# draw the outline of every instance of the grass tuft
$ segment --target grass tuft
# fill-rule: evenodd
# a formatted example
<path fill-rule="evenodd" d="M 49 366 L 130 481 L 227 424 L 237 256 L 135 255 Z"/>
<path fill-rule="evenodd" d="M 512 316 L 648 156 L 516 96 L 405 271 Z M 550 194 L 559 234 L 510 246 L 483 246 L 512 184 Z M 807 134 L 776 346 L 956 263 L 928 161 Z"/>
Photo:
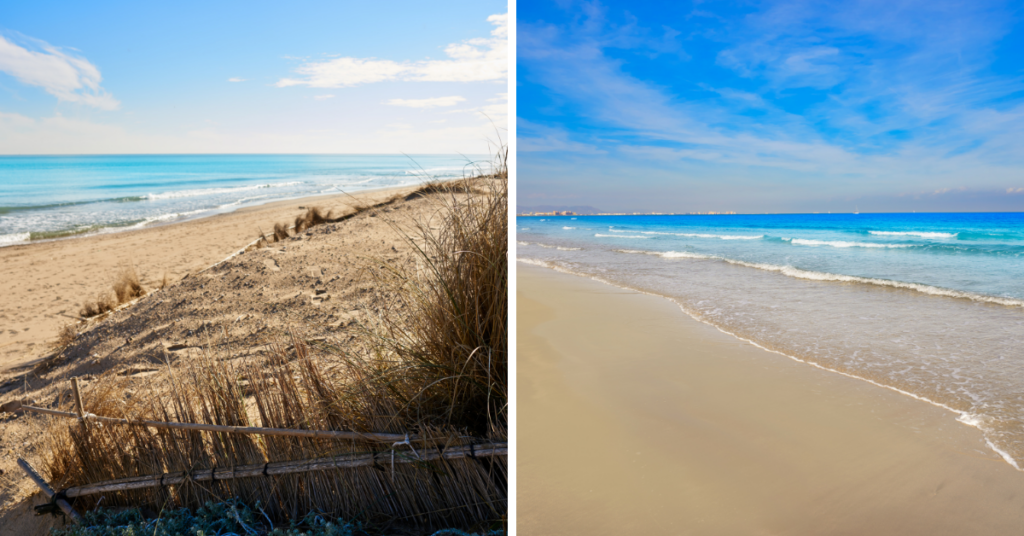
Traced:
<path fill-rule="evenodd" d="M 273 230 L 273 234 L 274 242 L 277 242 L 286 239 L 290 236 L 289 234 L 287 225 L 279 223 L 275 223 Z"/>
<path fill-rule="evenodd" d="M 117 301 L 116 296 L 109 291 L 101 291 L 93 301 L 85 303 L 79 313 L 81 317 L 86 318 L 96 316 L 111 311 L 117 307 Z"/>
<path fill-rule="evenodd" d="M 79 313 L 81 317 L 86 318 L 96 316 L 111 311 L 119 305 L 145 295 L 146 290 L 142 285 L 135 267 L 127 263 L 115 276 L 113 284 L 113 294 L 109 291 L 102 291 L 94 301 L 85 303 Z M 163 280 L 166 287 L 166 273 Z"/>
<path fill-rule="evenodd" d="M 408 244 L 418 253 L 420 263 L 414 271 L 385 264 L 374 272 L 381 287 L 396 289 L 406 315 L 383 315 L 372 340 L 376 354 L 390 357 L 389 365 L 379 371 L 379 380 L 386 385 L 405 419 L 435 426 L 455 427 L 477 436 L 502 435 L 507 428 L 507 291 L 508 277 L 507 246 L 507 171 L 499 165 L 492 178 L 466 180 L 443 187 L 429 184 L 419 192 L 440 192 L 442 223 L 436 231 L 429 221 L 417 222 L 412 230 L 403 232 Z M 487 195 L 466 194 L 482 187 Z"/>
<path fill-rule="evenodd" d="M 133 265 L 129 264 L 121 268 L 116 277 L 113 287 L 117 300 L 119 304 L 128 302 L 145 294 L 145 289 L 142 285 L 136 269 Z"/>
<path fill-rule="evenodd" d="M 69 322 L 62 325 L 58 332 L 57 338 L 50 344 L 50 348 L 53 352 L 58 353 L 62 351 L 72 344 L 77 336 L 76 323 Z"/>

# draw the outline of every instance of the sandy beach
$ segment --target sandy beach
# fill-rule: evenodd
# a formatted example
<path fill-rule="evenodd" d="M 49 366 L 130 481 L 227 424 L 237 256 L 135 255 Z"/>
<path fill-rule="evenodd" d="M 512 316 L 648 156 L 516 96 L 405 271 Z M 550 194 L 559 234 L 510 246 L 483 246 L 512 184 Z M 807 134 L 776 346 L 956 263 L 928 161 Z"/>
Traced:
<path fill-rule="evenodd" d="M 334 195 L 279 201 L 200 219 L 128 231 L 0 248 L 0 346 L 0 373 L 33 362 L 48 353 L 47 342 L 53 340 L 62 325 L 77 320 L 81 304 L 108 289 L 120 266 L 131 262 L 138 268 L 144 284 L 151 289 L 159 285 L 164 275 L 172 282 L 220 261 L 256 239 L 261 231 L 270 233 L 275 222 L 290 222 L 308 206 L 318 206 L 342 215 L 358 203 L 373 204 L 413 187 L 358 192 L 353 195 Z"/>
<path fill-rule="evenodd" d="M 517 513 L 519 534 L 1012 534 L 1024 530 L 1024 476 L 988 447 L 980 431 L 956 421 L 954 413 L 868 383 L 828 372 L 755 347 L 690 318 L 670 301 L 529 265 L 517 263 L 517 339 Z"/>
<path fill-rule="evenodd" d="M 0 299 L 0 314 L 5 315 L 4 350 L 0 364 L 0 402 L 28 399 L 51 409 L 66 404 L 69 377 L 79 378 L 87 405 L 93 389 L 110 381 L 123 382 L 124 397 L 164 384 L 167 363 L 189 362 L 206 350 L 234 362 L 258 363 L 300 337 L 312 345 L 329 339 L 339 349 L 350 343 L 369 315 L 376 315 L 392 299 L 366 275 L 368 263 L 408 266 L 414 259 L 413 248 L 398 229 L 409 229 L 413 222 L 433 222 L 439 205 L 433 196 L 411 195 L 413 187 L 340 196 L 291 200 L 198 220 L 134 231 L 0 249 L 4 298 Z M 36 414 L 0 414 L 0 534 L 43 534 L 52 521 L 33 516 L 30 506 L 44 500 L 14 462 L 21 456 L 39 466 L 45 451 L 46 418 Z M 130 261 L 138 266 L 148 293 L 127 306 L 77 325 L 78 334 L 70 345 L 53 358 L 49 349 L 60 325 L 74 319 L 82 301 L 109 287 L 120 265 Z M 333 211 L 336 217 L 354 213 L 356 207 L 369 207 L 342 221 L 322 224 L 259 249 L 230 257 L 277 223 L 290 223 L 310 205 Z M 164 289 L 158 288 L 165 270 L 170 284 Z"/>

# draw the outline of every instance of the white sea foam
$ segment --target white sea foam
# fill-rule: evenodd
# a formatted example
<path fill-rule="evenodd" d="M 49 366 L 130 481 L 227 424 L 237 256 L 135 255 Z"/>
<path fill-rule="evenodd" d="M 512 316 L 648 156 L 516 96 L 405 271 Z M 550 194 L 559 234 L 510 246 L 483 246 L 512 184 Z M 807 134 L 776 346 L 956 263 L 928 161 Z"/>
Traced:
<path fill-rule="evenodd" d="M 223 209 L 235 206 L 238 206 L 242 204 L 264 198 L 269 197 L 268 195 L 261 195 L 255 196 L 241 198 L 233 202 L 221 205 L 216 208 Z"/>
<path fill-rule="evenodd" d="M 711 259 L 715 257 L 696 253 L 686 252 L 679 252 L 669 251 L 659 255 L 665 258 L 682 258 L 705 259 Z"/>
<path fill-rule="evenodd" d="M 631 235 L 613 235 L 599 234 L 595 234 L 594 237 L 603 237 L 626 238 L 631 238 L 644 239 L 649 238 L 645 236 Z"/>
<path fill-rule="evenodd" d="M 576 229 L 575 227 L 563 226 L 562 230 L 571 230 Z"/>
<path fill-rule="evenodd" d="M 6 234 L 0 235 L 0 247 L 8 246 L 28 241 L 30 238 L 30 233 L 18 233 Z"/>
<path fill-rule="evenodd" d="M 665 252 L 638 250 L 620 249 L 615 249 L 616 252 L 632 254 L 642 254 L 667 258 L 684 258 L 706 260 L 728 260 L 721 257 L 696 253 L 671 251 Z"/>
<path fill-rule="evenodd" d="M 198 210 L 176 213 L 171 213 L 147 218 L 133 227 L 142 227 L 152 223 L 173 221 L 179 219 L 185 218 L 207 212 L 213 209 L 198 209 Z"/>
<path fill-rule="evenodd" d="M 722 235 L 699 233 L 677 233 L 648 231 L 638 231 L 642 234 L 655 235 L 662 235 L 686 237 L 699 238 L 711 238 L 727 240 L 751 240 L 763 238 L 764 235 Z M 635 232 L 635 231 L 616 230 L 609 227 L 609 231 L 618 233 Z"/>
<path fill-rule="evenodd" d="M 746 235 L 720 235 L 696 233 L 668 233 L 646 232 L 644 234 L 659 234 L 680 236 L 684 237 L 705 238 L 712 238 L 726 240 L 751 240 L 763 238 L 764 235 L 758 235 L 754 236 Z"/>
<path fill-rule="evenodd" d="M 521 227 L 520 230 L 525 231 L 530 230 L 530 228 L 528 227 Z"/>
<path fill-rule="evenodd" d="M 928 232 L 909 231 L 905 232 L 887 231 L 869 231 L 869 234 L 883 236 L 914 236 L 931 239 L 942 239 L 955 238 L 960 233 Z"/>
<path fill-rule="evenodd" d="M 688 252 L 678 252 L 674 251 L 662 252 L 631 250 L 615 250 L 624 253 L 635 253 L 659 256 L 665 258 L 685 258 L 723 261 L 731 264 L 778 273 L 790 277 L 808 280 L 866 284 L 885 287 L 912 290 L 926 294 L 996 304 L 1013 307 L 1024 307 L 1024 300 L 979 294 L 914 283 L 875 278 L 870 278 L 805 270 L 790 266 L 783 266 L 765 263 L 753 263 L 712 255 L 705 255 Z"/>
<path fill-rule="evenodd" d="M 519 245 L 523 245 L 526 246 L 531 245 L 531 243 L 523 241 L 517 241 L 518 246 Z"/>
<path fill-rule="evenodd" d="M 174 191 L 155 194 L 148 194 L 145 198 L 149 200 L 155 200 L 172 199 L 232 193 L 267 188 L 274 188 L 292 186 L 302 184 L 302 181 L 291 181 L 289 182 L 271 183 L 259 185 L 243 186 L 227 188 L 212 188 Z"/>
<path fill-rule="evenodd" d="M 914 246 L 907 244 L 897 244 L 875 243 L 840 241 L 827 241 L 808 239 L 792 239 L 791 243 L 795 245 L 816 246 L 826 246 L 840 248 L 860 247 L 869 248 L 885 248 L 889 249 L 896 248 L 906 248 Z"/>
<path fill-rule="evenodd" d="M 577 247 L 565 247 L 559 246 L 540 243 L 534 243 L 534 245 L 544 248 L 551 249 L 555 249 L 565 251 L 578 251 L 582 249 Z"/>
<path fill-rule="evenodd" d="M 565 270 L 560 270 L 554 265 L 546 261 L 531 258 L 517 257 L 516 261 L 532 265 L 539 266 L 565 272 Z"/>

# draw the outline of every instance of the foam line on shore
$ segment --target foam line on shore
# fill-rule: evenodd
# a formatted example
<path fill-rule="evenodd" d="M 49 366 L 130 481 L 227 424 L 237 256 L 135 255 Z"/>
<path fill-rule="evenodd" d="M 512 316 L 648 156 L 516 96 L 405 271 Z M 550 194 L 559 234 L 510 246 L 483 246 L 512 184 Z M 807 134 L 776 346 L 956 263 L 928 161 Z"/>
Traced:
<path fill-rule="evenodd" d="M 878 387 L 884 388 L 943 409 L 957 415 L 956 420 L 965 425 L 973 427 L 981 431 L 987 446 L 999 455 L 1007 463 L 1019 471 L 1024 471 L 1012 457 L 1005 451 L 996 446 L 989 437 L 988 431 L 982 426 L 981 419 L 976 415 L 956 409 L 944 404 L 916 394 L 866 378 L 831 368 L 769 348 L 727 330 L 703 318 L 698 314 L 691 311 L 676 299 L 663 295 L 631 287 L 610 281 L 600 277 L 570 270 L 543 260 L 527 258 L 517 258 L 517 261 L 570 275 L 587 278 L 614 287 L 635 292 L 646 295 L 663 298 L 675 304 L 683 313 L 697 321 L 708 325 L 727 335 L 761 349 L 819 369 L 869 383 Z"/>
<path fill-rule="evenodd" d="M 579 251 L 583 249 L 579 247 L 566 247 L 534 242 L 534 243 L 523 241 L 517 241 L 517 244 L 527 246 L 533 245 L 549 249 L 555 249 L 563 251 Z"/>
<path fill-rule="evenodd" d="M 790 239 L 783 238 L 782 241 L 788 241 L 793 245 L 816 246 L 826 246 L 840 248 L 860 247 L 867 248 L 904 248 L 915 247 L 911 244 L 893 244 L 881 243 L 861 242 L 839 241 L 827 241 L 811 239 L 800 239 L 796 238 Z"/>
<path fill-rule="evenodd" d="M 909 231 L 868 231 L 869 234 L 883 236 L 914 236 L 929 239 L 945 239 L 956 238 L 959 233 L 931 232 Z"/>
<path fill-rule="evenodd" d="M 721 235 L 701 233 L 676 233 L 653 231 L 637 231 L 642 234 L 675 236 L 697 238 L 712 238 L 726 240 L 752 240 L 764 238 L 764 234 L 756 235 Z M 623 233 L 636 231 L 620 230 L 609 228 L 609 232 Z"/>
<path fill-rule="evenodd" d="M 117 221 L 42 232 L 16 233 L 0 235 L 0 248 L 19 245 L 26 245 L 61 240 L 84 238 L 100 235 L 138 230 L 159 224 L 180 223 L 186 221 L 219 214 L 234 212 L 239 209 L 261 206 L 265 204 L 314 198 L 324 194 L 320 193 L 293 197 L 270 198 L 269 194 L 243 198 L 229 203 L 182 212 L 175 212 L 146 217 L 140 220 Z M 339 191 L 339 195 L 351 195 L 372 192 L 378 190 L 397 190 L 421 184 L 416 182 L 410 182 L 379 188 L 371 188 L 349 192 Z M 240 189 L 266 188 L 270 185 L 255 187 L 240 187 Z"/>
<path fill-rule="evenodd" d="M 1024 300 L 1000 297 L 943 288 L 924 284 L 876 278 L 871 278 L 800 269 L 792 266 L 784 266 L 765 263 L 752 263 L 715 255 L 672 251 L 662 252 L 638 250 L 618 249 L 617 252 L 631 254 L 642 254 L 658 256 L 665 258 L 684 258 L 722 261 L 730 264 L 779 273 L 794 278 L 817 281 L 828 281 L 848 283 L 857 283 L 916 291 L 924 294 L 959 299 L 964 299 L 1012 307 L 1024 307 Z"/>

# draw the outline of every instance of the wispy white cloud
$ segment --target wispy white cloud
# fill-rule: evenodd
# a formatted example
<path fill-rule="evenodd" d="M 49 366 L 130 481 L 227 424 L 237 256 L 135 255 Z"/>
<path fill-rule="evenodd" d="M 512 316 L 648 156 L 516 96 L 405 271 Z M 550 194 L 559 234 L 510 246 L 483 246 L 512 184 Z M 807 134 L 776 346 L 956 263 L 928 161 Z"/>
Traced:
<path fill-rule="evenodd" d="M 320 62 L 307 62 L 294 70 L 300 77 L 280 79 L 277 83 L 277 87 L 302 86 L 321 88 L 339 88 L 386 81 L 480 82 L 505 80 L 507 76 L 508 49 L 508 13 L 488 17 L 488 21 L 495 26 L 490 37 L 469 39 L 460 43 L 449 44 L 444 50 L 449 59 L 444 60 L 396 61 L 371 58 L 342 57 Z"/>
<path fill-rule="evenodd" d="M 607 152 L 591 144 L 572 141 L 569 133 L 565 129 L 536 124 L 522 118 L 517 118 L 517 150 L 523 152 L 538 152 L 570 154 L 603 154 Z"/>
<path fill-rule="evenodd" d="M 449 107 L 457 104 L 466 100 L 463 96 L 447 96 L 443 97 L 420 99 L 391 99 L 383 103 L 385 104 L 395 106 L 418 108 Z"/>
<path fill-rule="evenodd" d="M 99 69 L 84 58 L 67 53 L 60 49 L 42 41 L 22 36 L 17 43 L 0 34 L 0 72 L 5 72 L 24 84 L 39 87 L 62 101 L 76 102 L 104 110 L 113 110 L 118 108 L 120 103 L 99 85 L 102 79 Z"/>
<path fill-rule="evenodd" d="M 236 77 L 232 77 L 228 79 L 228 82 L 237 83 L 243 82 L 247 81 L 247 79 Z"/>
<path fill-rule="evenodd" d="M 330 99 L 335 97 L 335 95 L 331 94 L 324 94 L 322 95 L 317 95 L 313 97 L 316 100 L 325 100 Z"/>

